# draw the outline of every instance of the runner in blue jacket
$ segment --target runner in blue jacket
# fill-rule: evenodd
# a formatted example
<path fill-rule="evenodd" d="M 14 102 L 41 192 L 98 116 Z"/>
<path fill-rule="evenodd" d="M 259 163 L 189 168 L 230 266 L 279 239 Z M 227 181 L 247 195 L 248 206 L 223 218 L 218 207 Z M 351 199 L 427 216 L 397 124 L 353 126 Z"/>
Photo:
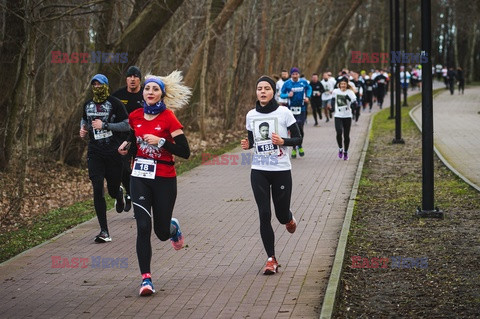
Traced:
<path fill-rule="evenodd" d="M 303 128 L 306 118 L 306 112 L 308 103 L 312 93 L 312 89 L 306 80 L 300 79 L 300 73 L 298 68 L 294 67 L 290 70 L 291 78 L 284 83 L 280 96 L 281 98 L 288 99 L 288 107 L 292 112 L 296 120 L 300 130 L 302 138 L 304 137 L 304 132 Z M 302 145 L 298 145 L 299 156 L 304 156 L 304 151 Z M 292 151 L 292 158 L 296 158 L 296 148 L 294 147 Z"/>

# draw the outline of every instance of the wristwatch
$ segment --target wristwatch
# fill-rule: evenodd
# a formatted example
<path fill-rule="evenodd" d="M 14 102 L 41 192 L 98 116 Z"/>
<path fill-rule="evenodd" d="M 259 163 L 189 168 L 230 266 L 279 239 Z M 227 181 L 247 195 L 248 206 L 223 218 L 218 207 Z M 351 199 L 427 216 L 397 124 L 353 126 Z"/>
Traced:
<path fill-rule="evenodd" d="M 166 140 L 164 139 L 166 138 L 160 138 L 160 139 L 157 145 L 158 147 L 159 148 L 160 148 L 164 145 Z"/>

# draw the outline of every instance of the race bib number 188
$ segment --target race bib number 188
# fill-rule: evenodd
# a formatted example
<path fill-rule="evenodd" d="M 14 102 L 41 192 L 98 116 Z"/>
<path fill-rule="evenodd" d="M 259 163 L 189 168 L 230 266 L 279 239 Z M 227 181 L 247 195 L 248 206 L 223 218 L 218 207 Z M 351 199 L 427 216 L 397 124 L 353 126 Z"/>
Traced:
<path fill-rule="evenodd" d="M 266 140 L 264 141 L 257 141 L 256 144 L 256 153 L 260 155 L 271 155 L 275 154 L 277 155 L 279 154 L 278 150 L 278 146 L 273 144 L 271 140 Z"/>

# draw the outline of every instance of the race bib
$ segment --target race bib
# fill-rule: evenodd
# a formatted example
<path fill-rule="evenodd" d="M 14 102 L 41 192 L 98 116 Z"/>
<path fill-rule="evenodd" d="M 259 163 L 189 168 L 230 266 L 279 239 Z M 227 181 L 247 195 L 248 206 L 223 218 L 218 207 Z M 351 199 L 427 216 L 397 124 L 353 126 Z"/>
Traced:
<path fill-rule="evenodd" d="M 300 106 L 294 106 L 290 107 L 290 109 L 294 115 L 298 115 L 301 114 L 302 107 Z"/>
<path fill-rule="evenodd" d="M 131 175 L 137 177 L 151 179 L 155 179 L 156 169 L 156 161 L 152 159 L 150 159 L 136 158 L 133 166 L 132 173 Z"/>
<path fill-rule="evenodd" d="M 278 155 L 279 151 L 278 146 L 273 144 L 271 140 L 266 140 L 262 141 L 257 141 L 256 144 L 256 153 L 260 155 Z"/>
<path fill-rule="evenodd" d="M 369 86 L 367 87 L 367 91 L 372 91 L 373 89 L 373 87 Z"/>
<path fill-rule="evenodd" d="M 313 91 L 313 95 L 315 96 L 319 96 L 320 95 L 320 91 Z"/>
<path fill-rule="evenodd" d="M 94 137 L 95 140 L 98 140 L 110 137 L 113 135 L 113 132 L 109 130 L 105 130 L 101 129 L 97 130 L 98 129 L 93 129 Z"/>

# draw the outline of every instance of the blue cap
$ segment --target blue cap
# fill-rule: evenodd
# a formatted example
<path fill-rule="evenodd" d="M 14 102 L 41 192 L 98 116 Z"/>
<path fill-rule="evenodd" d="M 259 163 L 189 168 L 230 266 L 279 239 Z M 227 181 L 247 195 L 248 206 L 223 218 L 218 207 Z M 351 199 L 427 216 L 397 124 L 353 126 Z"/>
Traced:
<path fill-rule="evenodd" d="M 101 84 L 107 84 L 108 86 L 108 80 L 106 76 L 102 74 L 97 74 L 93 76 L 91 80 L 91 84 L 94 82 L 92 81 L 97 81 Z"/>
<path fill-rule="evenodd" d="M 292 74 L 296 72 L 296 73 L 300 73 L 299 69 L 296 67 L 292 67 L 290 71 L 290 74 Z"/>

